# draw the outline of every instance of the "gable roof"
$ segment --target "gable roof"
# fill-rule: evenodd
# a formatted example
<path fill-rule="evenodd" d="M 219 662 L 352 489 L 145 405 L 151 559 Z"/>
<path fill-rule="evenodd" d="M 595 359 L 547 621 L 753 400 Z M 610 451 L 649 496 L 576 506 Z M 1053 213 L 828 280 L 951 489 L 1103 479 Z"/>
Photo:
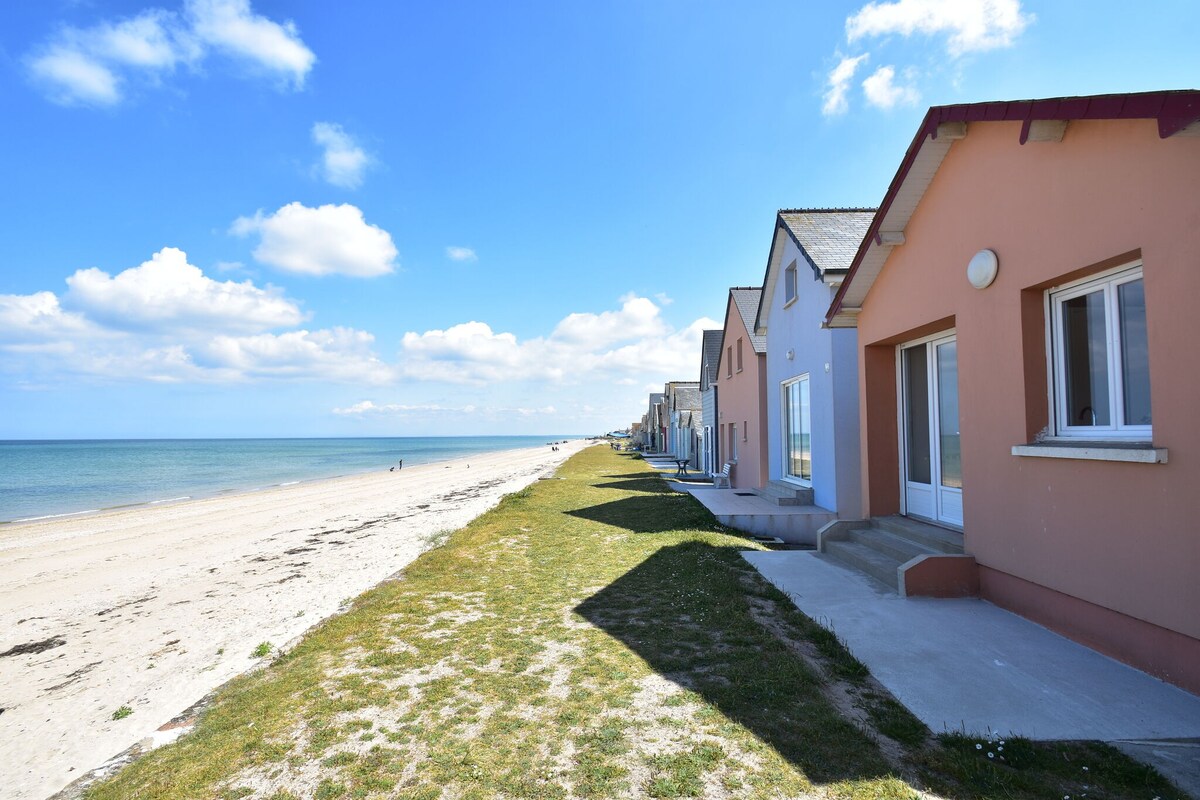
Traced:
<path fill-rule="evenodd" d="M 1028 141 L 1059 141 L 1069 121 L 1081 120 L 1155 119 L 1160 139 L 1176 135 L 1200 135 L 1200 90 L 1167 91 L 935 106 L 930 108 L 910 145 L 826 315 L 825 324 L 830 327 L 854 327 L 858 311 L 893 246 L 902 245 L 907 224 L 954 141 L 966 137 L 969 122 L 1022 121 L 1019 143 L 1023 145 Z"/>
<path fill-rule="evenodd" d="M 672 393 L 670 410 L 674 411 L 691 410 L 698 410 L 702 407 L 698 382 L 691 382 L 683 384 L 675 383 Z"/>
<path fill-rule="evenodd" d="M 765 335 L 771 299 L 774 295 L 780 272 L 784 267 L 782 260 L 783 246 L 788 238 L 794 243 L 818 280 L 838 279 L 846 273 L 876 213 L 874 208 L 818 208 L 814 209 L 784 209 L 777 213 L 776 224 L 763 283 L 762 295 L 752 328 L 757 335 Z"/>
<path fill-rule="evenodd" d="M 755 318 L 763 291 L 761 287 L 734 287 L 729 290 L 731 298 L 749 335 L 751 345 L 755 354 L 762 354 L 766 352 L 766 337 L 755 332 Z"/>
<path fill-rule="evenodd" d="M 709 384 L 717 380 L 717 368 L 722 346 L 723 330 L 716 330 L 706 330 L 702 332 L 702 355 L 700 385 L 701 391 L 706 391 Z"/>

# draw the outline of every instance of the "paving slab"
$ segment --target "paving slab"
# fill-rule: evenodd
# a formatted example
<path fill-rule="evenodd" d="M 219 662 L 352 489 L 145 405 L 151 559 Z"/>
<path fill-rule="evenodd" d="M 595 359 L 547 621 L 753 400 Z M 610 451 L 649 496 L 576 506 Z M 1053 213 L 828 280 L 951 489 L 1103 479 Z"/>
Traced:
<path fill-rule="evenodd" d="M 901 598 L 863 575 L 833 563 L 814 552 L 753 552 L 742 554 L 764 577 L 790 597 L 802 612 L 833 631 L 884 686 L 934 732 L 953 731 L 1023 736 L 1034 740 L 1184 740 L 1200 738 L 1200 698 L 1067 639 L 1035 623 L 978 599 Z"/>

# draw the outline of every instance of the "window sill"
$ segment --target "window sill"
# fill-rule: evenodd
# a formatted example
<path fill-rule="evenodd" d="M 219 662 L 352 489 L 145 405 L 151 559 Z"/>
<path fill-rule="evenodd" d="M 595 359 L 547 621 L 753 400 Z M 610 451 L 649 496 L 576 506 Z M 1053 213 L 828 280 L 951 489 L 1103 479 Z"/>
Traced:
<path fill-rule="evenodd" d="M 1013 456 L 1137 463 L 1168 463 L 1168 449 L 1141 443 L 1131 444 L 1108 442 L 1069 442 L 1057 441 L 1012 446 Z"/>
<path fill-rule="evenodd" d="M 795 304 L 798 299 L 798 295 L 786 300 L 782 307 L 782 308 L 786 309 Z"/>

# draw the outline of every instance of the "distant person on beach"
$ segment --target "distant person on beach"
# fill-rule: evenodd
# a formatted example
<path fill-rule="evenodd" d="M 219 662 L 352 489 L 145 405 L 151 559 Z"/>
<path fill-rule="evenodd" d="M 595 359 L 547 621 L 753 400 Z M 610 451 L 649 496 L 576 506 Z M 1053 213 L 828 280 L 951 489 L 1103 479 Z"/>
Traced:
<path fill-rule="evenodd" d="M 403 459 L 401 459 L 397 468 L 397 469 L 402 470 L 403 466 Z"/>

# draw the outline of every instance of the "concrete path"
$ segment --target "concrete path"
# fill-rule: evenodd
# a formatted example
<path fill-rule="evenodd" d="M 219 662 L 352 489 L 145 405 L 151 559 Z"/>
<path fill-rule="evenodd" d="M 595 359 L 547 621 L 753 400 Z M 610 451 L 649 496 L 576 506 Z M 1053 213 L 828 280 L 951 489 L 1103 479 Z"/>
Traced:
<path fill-rule="evenodd" d="M 1200 698 L 1070 641 L 1034 623 L 978 599 L 902 599 L 862 575 L 832 563 L 813 552 L 746 552 L 742 555 L 811 618 L 832 629 L 872 674 L 935 733 L 947 730 L 1022 736 L 1040 740 L 1133 740 L 1200 739 Z"/>

